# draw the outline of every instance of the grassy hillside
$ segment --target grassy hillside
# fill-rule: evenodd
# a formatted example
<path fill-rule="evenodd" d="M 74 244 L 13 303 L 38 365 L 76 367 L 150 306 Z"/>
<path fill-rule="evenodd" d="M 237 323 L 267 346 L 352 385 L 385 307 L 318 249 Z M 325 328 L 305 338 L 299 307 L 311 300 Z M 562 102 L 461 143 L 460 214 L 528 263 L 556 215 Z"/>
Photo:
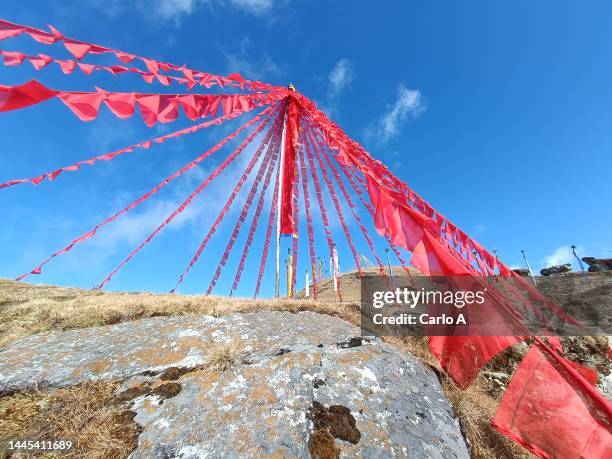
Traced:
<path fill-rule="evenodd" d="M 342 303 L 307 300 L 275 299 L 266 299 L 256 300 L 243 298 L 197 295 L 181 295 L 138 293 L 113 293 L 93 290 L 29 284 L 0 279 L 0 348 L 24 336 L 49 330 L 62 330 L 100 325 L 108 325 L 148 317 L 193 314 L 204 314 L 218 316 L 239 312 L 251 312 L 263 310 L 271 310 L 297 312 L 306 310 L 336 316 L 353 323 L 358 323 L 359 304 L 347 302 Z"/>

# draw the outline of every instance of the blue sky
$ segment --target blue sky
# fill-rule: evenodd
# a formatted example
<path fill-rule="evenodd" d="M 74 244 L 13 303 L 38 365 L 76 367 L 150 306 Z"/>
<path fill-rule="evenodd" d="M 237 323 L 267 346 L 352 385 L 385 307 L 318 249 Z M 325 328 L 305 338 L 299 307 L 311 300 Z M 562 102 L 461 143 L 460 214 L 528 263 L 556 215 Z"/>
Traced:
<path fill-rule="evenodd" d="M 612 84 L 612 6 L 607 2 L 380 2 L 375 8 L 368 2 L 269 0 L 161 0 L 136 2 L 90 0 L 66 7 L 62 2 L 21 2 L 3 1 L 2 16 L 10 21 L 42 28 L 51 23 L 67 36 L 219 74 L 239 72 L 247 77 L 285 86 L 291 80 L 302 93 L 316 101 L 352 136 L 445 215 L 512 266 L 522 265 L 520 250 L 526 249 L 533 267 L 568 261 L 568 245 L 576 244 L 584 256 L 611 257 Z M 0 190 L 0 277 L 15 277 L 144 192 L 228 133 L 235 125 L 214 128 L 74 173 L 36 187 L 25 185 Z M 121 121 L 102 109 L 100 118 L 87 124 L 78 120 L 57 100 L 0 116 L 0 181 L 33 175 L 188 125 L 188 119 L 148 129 L 137 116 Z M 88 287 L 95 285 L 176 206 L 222 158 L 222 154 L 164 190 L 160 195 L 78 248 L 48 265 L 45 272 L 31 281 Z M 166 230 L 114 278 L 108 289 L 168 291 L 194 252 L 228 192 L 228 184 L 241 173 L 238 166 L 195 202 L 192 210 Z M 27 62 L 19 67 L 0 67 L 0 84 L 18 84 L 34 77 L 53 88 L 92 91 L 95 85 L 113 91 L 171 92 L 169 88 L 147 85 L 134 75 L 64 75 L 51 67 L 37 73 Z M 232 214 L 180 291 L 193 294 L 206 290 L 238 214 Z M 43 46 L 23 37 L 0 42 L 1 49 L 68 57 L 64 48 Z M 251 295 L 260 260 L 262 222 L 237 295 Z M 227 293 L 239 255 L 239 249 L 227 266 L 214 292 Z M 343 268 L 353 265 L 336 218 L 332 223 L 341 251 Z M 273 277 L 269 263 L 262 294 L 270 296 Z M 359 252 L 371 257 L 363 241 L 357 241 Z M 316 244 L 325 247 L 320 228 Z"/>

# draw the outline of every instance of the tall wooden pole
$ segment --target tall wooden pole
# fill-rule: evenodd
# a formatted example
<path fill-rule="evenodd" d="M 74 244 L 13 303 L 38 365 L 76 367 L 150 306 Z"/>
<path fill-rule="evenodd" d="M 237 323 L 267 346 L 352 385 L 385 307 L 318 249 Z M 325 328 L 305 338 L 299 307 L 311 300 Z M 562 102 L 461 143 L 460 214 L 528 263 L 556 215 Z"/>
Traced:
<path fill-rule="evenodd" d="M 283 177 L 284 169 L 285 146 L 286 130 L 286 124 L 287 120 L 285 113 L 283 121 L 283 126 L 281 142 L 281 149 L 279 171 L 279 185 L 277 197 L 277 223 L 276 246 L 276 272 L 275 293 L 275 297 L 280 297 L 280 240 L 281 224 L 282 202 Z"/>

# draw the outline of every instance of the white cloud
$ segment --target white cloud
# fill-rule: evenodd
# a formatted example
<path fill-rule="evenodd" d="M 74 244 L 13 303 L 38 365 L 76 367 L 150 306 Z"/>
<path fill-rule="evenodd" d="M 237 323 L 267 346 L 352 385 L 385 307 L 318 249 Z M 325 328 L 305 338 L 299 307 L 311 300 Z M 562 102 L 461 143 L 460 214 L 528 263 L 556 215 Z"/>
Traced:
<path fill-rule="evenodd" d="M 128 124 L 123 120 L 118 119 L 113 116 L 108 116 L 105 114 L 96 121 L 89 133 L 88 137 L 88 142 L 91 149 L 99 154 L 106 153 L 117 148 L 121 148 L 136 143 L 138 140 L 133 125 Z"/>
<path fill-rule="evenodd" d="M 254 55 L 249 37 L 245 37 L 241 40 L 239 50 L 235 52 L 228 52 L 222 49 L 221 50 L 225 58 L 228 73 L 238 72 L 243 76 L 248 79 L 264 81 L 270 78 L 278 78 L 282 73 L 280 67 L 265 53 L 258 56 Z"/>
<path fill-rule="evenodd" d="M 543 267 L 547 267 L 555 265 L 560 265 L 569 263 L 572 264 L 576 259 L 572 252 L 571 245 L 558 247 L 550 254 L 545 257 L 541 262 Z M 576 247 L 576 252 L 579 257 L 582 257 L 584 253 L 584 249 L 581 247 Z"/>
<path fill-rule="evenodd" d="M 328 75 L 329 83 L 327 94 L 328 98 L 336 98 L 345 88 L 350 87 L 354 74 L 353 66 L 350 60 L 345 58 L 338 60 Z"/>
<path fill-rule="evenodd" d="M 387 112 L 382 115 L 378 120 L 373 123 L 367 128 L 365 133 L 367 138 L 375 138 L 381 142 L 385 142 L 398 134 L 402 126 L 411 118 L 416 118 L 427 109 L 420 91 L 408 89 L 403 84 L 399 84 L 397 91 L 397 97 L 394 104 L 388 106 Z"/>
<path fill-rule="evenodd" d="M 274 0 L 229 0 L 235 7 L 253 15 L 258 16 L 265 14 L 271 11 L 274 5 Z"/>
<path fill-rule="evenodd" d="M 114 19 L 120 16 L 132 16 L 136 13 L 151 21 L 161 23 L 171 22 L 178 27 L 181 23 L 182 18 L 192 14 L 202 5 L 207 4 L 212 5 L 212 0 L 134 0 L 130 1 L 120 0 L 84 0 L 84 4 L 109 18 Z M 69 11 L 64 8 L 63 11 Z"/>
<path fill-rule="evenodd" d="M 195 9 L 201 4 L 205 3 L 208 0 L 155 0 L 152 5 L 155 13 L 159 19 L 163 20 L 172 21 L 179 26 L 182 16 L 192 14 Z"/>
<path fill-rule="evenodd" d="M 207 4 L 212 8 L 217 5 L 222 6 L 230 5 L 239 10 L 254 16 L 262 16 L 266 15 L 272 11 L 275 5 L 275 0 L 156 0 L 153 4 L 153 8 L 159 19 L 173 22 L 178 26 L 183 16 L 187 16 L 191 14 L 202 5 Z M 150 10 L 149 2 L 145 2 L 146 8 L 145 12 Z"/>
<path fill-rule="evenodd" d="M 332 117 L 338 112 L 338 101 L 340 94 L 350 86 L 354 77 L 354 67 L 350 60 L 346 58 L 342 58 L 336 62 L 334 66 L 328 75 L 328 85 L 326 95 L 324 101 L 317 102 L 319 109 L 326 113 L 328 116 Z"/>
<path fill-rule="evenodd" d="M 92 246 L 103 247 L 109 255 L 122 244 L 126 243 L 132 246 L 138 244 L 172 213 L 199 184 L 209 176 L 213 169 L 196 168 L 178 184 L 174 186 L 168 196 L 151 198 L 151 202 L 142 210 L 127 213 L 104 230 L 103 237 L 95 238 Z M 191 204 L 167 226 L 166 230 L 175 231 L 187 225 L 194 226 L 199 234 L 210 226 L 216 217 L 220 209 L 220 204 L 225 202 L 230 195 L 243 171 L 250 159 L 258 143 L 254 141 L 247 148 L 223 174 L 223 178 L 213 181 L 210 187 L 206 189 L 190 203 Z M 130 199 L 121 195 L 114 207 L 119 208 L 123 207 Z M 254 174 L 252 173 L 243 186 L 243 190 L 250 188 Z M 229 212 L 236 212 L 240 206 L 233 205 Z M 261 162 L 261 157 L 257 164 L 256 169 Z"/>
<path fill-rule="evenodd" d="M 212 12 L 216 6 L 223 7 L 230 6 L 235 9 L 251 15 L 260 17 L 267 16 L 272 13 L 276 5 L 285 5 L 290 0 L 140 0 L 129 2 L 122 0 L 85 0 L 86 5 L 99 11 L 107 17 L 112 18 L 137 12 L 146 18 L 162 23 L 173 23 L 176 27 L 180 26 L 182 19 L 194 13 L 203 6 L 207 5 Z"/>

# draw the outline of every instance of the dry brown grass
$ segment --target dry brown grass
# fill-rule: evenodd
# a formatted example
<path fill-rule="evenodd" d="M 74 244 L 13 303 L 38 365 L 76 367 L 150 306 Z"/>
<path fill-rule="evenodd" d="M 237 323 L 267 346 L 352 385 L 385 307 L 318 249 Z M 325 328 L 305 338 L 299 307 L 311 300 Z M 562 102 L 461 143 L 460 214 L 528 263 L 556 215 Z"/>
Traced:
<path fill-rule="evenodd" d="M 272 299 L 259 300 L 197 295 L 192 296 L 163 294 L 159 295 L 147 293 L 109 293 L 100 291 L 26 284 L 8 280 L 0 280 L 0 348 L 22 337 L 49 330 L 62 330 L 100 325 L 108 325 L 147 317 L 195 314 L 205 314 L 220 316 L 238 312 L 254 312 L 264 310 L 271 310 L 295 312 L 307 310 L 335 316 L 354 323 L 359 323 L 359 305 L 354 303 L 326 303 L 309 300 Z"/>
<path fill-rule="evenodd" d="M 467 389 L 459 389 L 446 375 L 441 375 L 440 379 L 444 392 L 453 406 L 461 422 L 464 434 L 469 440 L 473 459 L 488 459 L 492 458 L 507 459 L 525 459 L 536 458 L 532 454 L 494 429 L 491 425 L 491 421 L 495 414 L 499 405 L 500 399 L 490 395 L 492 383 L 480 375 Z"/>
<path fill-rule="evenodd" d="M 135 448 L 140 429 L 133 421 L 134 413 L 126 409 L 114 395 L 116 384 L 109 382 L 87 382 L 77 386 L 43 392 L 18 393 L 0 399 L 0 444 L 5 448 L 8 441 L 12 439 L 26 439 L 46 441 L 60 439 L 73 441 L 72 449 L 57 453 L 63 457 L 82 458 L 124 458 Z M 9 457 L 7 449 L 2 449 L 0 453 L 0 457 Z"/>
<path fill-rule="evenodd" d="M 204 366 L 205 371 L 217 373 L 229 370 L 234 367 L 240 362 L 243 350 L 239 340 L 233 339 L 226 343 L 216 343 L 212 345 L 207 354 Z"/>

